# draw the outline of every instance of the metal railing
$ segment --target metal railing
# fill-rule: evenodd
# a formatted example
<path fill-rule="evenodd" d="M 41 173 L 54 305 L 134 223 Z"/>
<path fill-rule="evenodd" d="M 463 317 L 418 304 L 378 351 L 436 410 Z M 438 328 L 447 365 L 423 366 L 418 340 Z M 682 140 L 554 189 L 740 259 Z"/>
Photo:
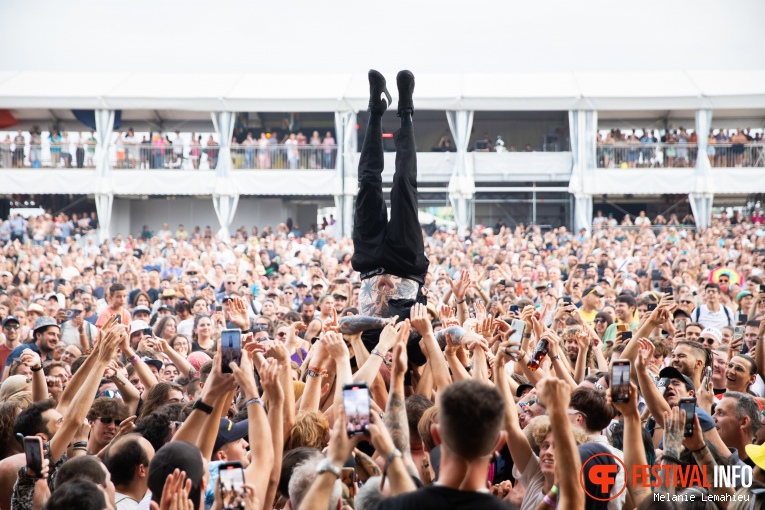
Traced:
<path fill-rule="evenodd" d="M 241 144 L 232 146 L 231 151 L 232 160 L 234 169 L 334 169 L 337 145 L 268 145 L 264 146 Z"/>
<path fill-rule="evenodd" d="M 695 166 L 698 153 L 698 145 L 687 143 L 621 143 L 617 144 L 599 144 L 596 149 L 597 168 L 687 168 Z M 765 167 L 765 144 L 760 143 L 738 144 L 716 144 L 709 144 L 707 151 L 710 163 L 714 167 Z"/>
<path fill-rule="evenodd" d="M 0 143 L 0 168 L 95 168 L 96 164 L 95 153 L 95 144 L 71 142 L 72 143 L 46 144 L 29 144 L 21 145 Z"/>

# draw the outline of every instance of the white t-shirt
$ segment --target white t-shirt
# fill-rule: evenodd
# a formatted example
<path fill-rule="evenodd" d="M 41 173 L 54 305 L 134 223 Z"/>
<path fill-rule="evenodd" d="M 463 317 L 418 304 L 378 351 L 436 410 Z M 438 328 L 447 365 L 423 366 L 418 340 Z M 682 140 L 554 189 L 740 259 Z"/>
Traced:
<path fill-rule="evenodd" d="M 719 329 L 728 326 L 733 326 L 734 316 L 733 312 L 728 308 L 721 305 L 718 311 L 716 312 L 711 311 L 706 305 L 702 305 L 693 310 L 691 317 L 692 320 L 701 324 L 705 327 L 713 327 Z"/>
<path fill-rule="evenodd" d="M 147 490 L 146 494 L 140 502 L 136 501 L 129 496 L 116 492 L 115 493 L 116 510 L 137 510 L 140 508 L 150 509 L 151 491 Z"/>
<path fill-rule="evenodd" d="M 513 476 L 525 487 L 525 495 L 521 505 L 520 510 L 534 510 L 543 499 L 546 494 L 543 491 L 545 479 L 541 471 L 539 457 L 533 452 L 522 474 L 520 474 L 516 466 L 513 469 Z"/>

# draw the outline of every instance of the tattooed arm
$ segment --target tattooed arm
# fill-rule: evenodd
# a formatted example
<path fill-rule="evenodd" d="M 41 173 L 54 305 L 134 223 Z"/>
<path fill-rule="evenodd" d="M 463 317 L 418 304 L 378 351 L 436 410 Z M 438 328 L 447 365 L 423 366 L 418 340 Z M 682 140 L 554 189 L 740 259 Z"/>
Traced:
<path fill-rule="evenodd" d="M 434 334 L 439 345 L 442 349 L 446 347 L 447 342 L 453 345 L 461 345 L 463 337 L 466 333 L 466 330 L 459 326 L 452 326 L 438 331 Z"/>
<path fill-rule="evenodd" d="M 693 433 L 691 437 L 685 438 L 683 444 L 687 450 L 691 451 L 696 462 L 702 470 L 706 470 L 708 477 L 712 477 L 714 469 L 717 464 L 708 447 L 703 434 L 697 415 L 694 412 L 693 421 Z M 717 495 L 730 495 L 723 497 L 721 507 L 726 508 L 725 504 L 728 500 L 728 498 L 734 494 L 735 488 L 729 487 L 715 486 L 711 491 Z"/>
<path fill-rule="evenodd" d="M 340 333 L 344 335 L 354 335 L 364 331 L 376 329 L 381 329 L 392 322 L 390 318 L 373 317 L 362 315 L 354 315 L 340 318 L 338 321 Z"/>
<path fill-rule="evenodd" d="M 384 422 L 389 431 L 395 447 L 402 452 L 407 471 L 414 477 L 420 478 L 411 456 L 409 430 L 405 405 L 404 384 L 404 378 L 407 368 L 407 354 L 405 345 L 399 343 L 394 350 L 390 381 L 390 392 L 385 412 Z"/>

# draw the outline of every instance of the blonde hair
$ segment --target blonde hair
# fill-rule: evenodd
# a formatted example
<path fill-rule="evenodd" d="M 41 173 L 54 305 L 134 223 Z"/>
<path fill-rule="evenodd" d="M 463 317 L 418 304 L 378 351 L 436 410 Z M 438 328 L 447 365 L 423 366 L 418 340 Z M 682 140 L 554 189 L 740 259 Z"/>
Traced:
<path fill-rule="evenodd" d="M 539 445 L 543 442 L 548 434 L 552 432 L 552 426 L 548 415 L 543 415 L 535 418 L 531 421 L 527 428 L 530 429 L 530 434 L 526 434 L 536 443 L 537 450 Z M 571 429 L 573 433 L 577 446 L 591 441 L 587 434 L 582 428 L 571 424 Z"/>
<path fill-rule="evenodd" d="M 326 446 L 327 438 L 329 431 L 329 422 L 324 414 L 312 411 L 306 411 L 298 414 L 295 419 L 295 425 L 290 431 L 286 439 L 284 451 L 288 451 L 298 447 L 304 446 L 311 447 L 321 450 Z"/>

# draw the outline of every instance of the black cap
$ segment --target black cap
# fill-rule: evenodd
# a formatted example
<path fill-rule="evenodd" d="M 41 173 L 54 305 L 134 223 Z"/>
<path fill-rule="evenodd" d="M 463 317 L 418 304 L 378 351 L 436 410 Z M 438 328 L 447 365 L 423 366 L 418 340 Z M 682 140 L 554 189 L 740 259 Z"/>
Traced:
<path fill-rule="evenodd" d="M 648 275 L 647 271 L 643 270 L 637 270 L 636 272 L 636 276 L 639 277 L 647 277 Z"/>
<path fill-rule="evenodd" d="M 517 388 L 516 393 L 516 397 L 520 398 L 522 396 L 523 392 L 527 390 L 528 389 L 532 389 L 535 387 L 531 384 L 525 383 L 527 384 L 522 384 Z"/>
<path fill-rule="evenodd" d="M 659 376 L 662 378 L 675 379 L 683 381 L 689 391 L 695 391 L 695 386 L 691 379 L 684 375 L 676 368 L 669 366 L 671 367 L 666 367 L 660 371 Z"/>
<path fill-rule="evenodd" d="M 597 296 L 602 298 L 604 295 L 602 294 L 597 286 L 591 286 L 586 289 L 585 290 L 582 295 L 583 297 L 587 296 L 592 293 L 595 293 Z"/>
<path fill-rule="evenodd" d="M 220 418 L 218 433 L 215 440 L 213 452 L 217 451 L 227 444 L 238 441 L 248 435 L 248 420 L 246 419 L 236 423 L 226 418 Z"/>
<path fill-rule="evenodd" d="M 20 325 L 20 322 L 18 318 L 14 316 L 10 315 L 9 314 L 2 322 L 2 326 L 4 326 L 9 322 L 15 322 Z"/>

